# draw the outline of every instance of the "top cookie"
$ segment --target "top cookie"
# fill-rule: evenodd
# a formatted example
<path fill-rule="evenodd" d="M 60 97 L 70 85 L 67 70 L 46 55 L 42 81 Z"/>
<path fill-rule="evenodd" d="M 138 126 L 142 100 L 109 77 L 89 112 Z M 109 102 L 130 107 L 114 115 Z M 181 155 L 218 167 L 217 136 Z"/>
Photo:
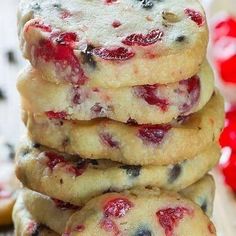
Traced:
<path fill-rule="evenodd" d="M 43 74 L 45 79 L 58 83 L 68 81 L 74 84 L 81 85 L 87 83 L 93 86 L 104 87 L 124 87 L 137 85 L 176 82 L 190 77 L 196 74 L 205 56 L 208 38 L 208 32 L 205 14 L 198 0 L 89 0 L 54 1 L 44 0 L 21 0 L 18 19 L 20 40 L 24 56 L 29 59 L 33 66 L 40 70 Z"/>

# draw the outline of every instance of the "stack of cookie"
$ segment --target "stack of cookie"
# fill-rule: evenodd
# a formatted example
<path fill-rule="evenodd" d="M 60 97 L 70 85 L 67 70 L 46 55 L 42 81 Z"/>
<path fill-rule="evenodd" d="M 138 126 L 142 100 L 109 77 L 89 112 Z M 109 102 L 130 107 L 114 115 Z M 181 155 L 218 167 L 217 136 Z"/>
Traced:
<path fill-rule="evenodd" d="M 13 215 L 15 223 L 16 234 L 32 235 L 36 233 L 74 235 L 128 235 L 143 236 L 156 235 L 171 236 L 176 235 L 187 236 L 216 235 L 214 227 L 210 220 L 214 195 L 214 181 L 207 173 L 217 164 L 220 154 L 217 142 L 223 123 L 223 101 L 219 93 L 214 88 L 214 80 L 212 71 L 205 57 L 208 40 L 208 30 L 204 12 L 198 0 L 172 0 L 166 1 L 144 0 L 69 0 L 51 1 L 22 0 L 19 9 L 19 35 L 24 56 L 32 63 L 19 76 L 18 87 L 22 100 L 23 119 L 28 131 L 18 150 L 16 175 L 25 187 L 16 204 Z"/>

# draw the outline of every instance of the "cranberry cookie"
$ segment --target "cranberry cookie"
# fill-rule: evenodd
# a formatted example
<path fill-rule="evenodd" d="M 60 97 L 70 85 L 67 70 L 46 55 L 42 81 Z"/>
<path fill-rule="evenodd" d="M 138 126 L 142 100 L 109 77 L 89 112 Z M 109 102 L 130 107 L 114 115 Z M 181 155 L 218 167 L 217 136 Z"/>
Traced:
<path fill-rule="evenodd" d="M 23 192 L 23 197 L 26 210 L 30 212 L 30 213 L 36 221 L 47 226 L 60 234 L 64 232 L 66 224 L 71 215 L 77 211 L 81 210 L 81 207 L 76 206 L 66 202 L 53 198 L 48 197 L 39 193 L 35 192 L 25 189 Z M 189 199 L 199 205 L 206 214 L 210 214 L 211 217 L 211 212 L 207 209 L 212 209 L 214 197 L 214 192 L 215 188 L 213 179 L 211 176 L 207 175 L 198 182 L 189 187 L 185 189 L 185 197 Z M 141 189 L 133 189 L 131 193 L 138 193 Z M 159 189 L 155 189 L 156 192 L 159 193 Z M 183 195 L 182 192 L 181 190 L 180 195 Z M 144 190 L 145 193 L 148 190 Z"/>
<path fill-rule="evenodd" d="M 71 156 L 67 154 L 59 153 L 50 149 L 42 147 L 38 144 L 34 144 L 26 141 L 20 147 L 17 153 L 17 161 L 16 174 L 23 185 L 33 190 L 55 198 L 78 205 L 84 205 L 88 200 L 105 192 L 116 191 L 118 192 L 135 187 L 148 186 L 156 186 L 163 189 L 178 191 L 192 184 L 198 180 L 216 165 L 219 159 L 220 155 L 219 147 L 215 144 L 211 144 L 209 148 L 197 155 L 192 159 L 177 163 L 173 165 L 159 166 L 152 165 L 148 166 L 131 166 L 107 160 L 96 160 L 82 159 L 78 156 Z"/>
<path fill-rule="evenodd" d="M 67 223 L 67 225 L 65 233 L 72 236 L 77 235 L 88 235 L 92 236 L 103 235 L 127 235 L 131 236 L 146 235 L 171 236 L 175 235 L 188 236 L 211 236 L 216 235 L 214 226 L 207 216 L 203 212 L 199 206 L 175 193 L 157 193 L 153 191 L 145 191 L 143 190 L 139 192 L 119 193 L 113 193 L 105 194 L 88 202 L 84 208 L 72 215 Z"/>
<path fill-rule="evenodd" d="M 23 71 L 19 77 L 18 84 L 18 89 L 21 95 L 24 108 L 25 109 L 34 113 L 64 113 L 67 119 L 78 120 L 90 120 L 96 118 L 108 118 L 126 123 L 132 121 L 141 124 L 157 124 L 166 123 L 181 115 L 187 115 L 201 109 L 209 100 L 214 90 L 214 79 L 212 71 L 208 63 L 206 61 L 202 66 L 200 72 L 196 75 L 188 79 L 173 83 L 162 85 L 158 84 L 108 89 L 93 87 L 89 87 L 86 85 L 80 86 L 76 86 L 68 83 L 59 85 L 43 80 L 42 75 L 40 72 L 30 67 Z"/>
<path fill-rule="evenodd" d="M 170 123 L 161 125 L 138 125 L 133 123 L 125 124 L 105 119 L 82 122 L 64 120 L 64 114 L 51 112 L 47 114 L 33 114 L 29 112 L 24 112 L 24 121 L 28 129 L 29 135 L 34 142 L 71 154 L 79 154 L 82 158 L 99 159 L 107 159 L 133 165 L 143 165 L 152 164 L 159 165 L 175 163 L 191 158 L 209 146 L 212 142 L 217 141 L 221 130 L 224 124 L 224 104 L 221 95 L 216 91 L 210 100 L 202 110 L 189 116 L 180 117 L 176 120 Z"/>
<path fill-rule="evenodd" d="M 0 137 L 0 226 L 7 225 L 12 223 L 12 216 L 11 218 L 13 206 L 15 202 L 17 194 L 17 189 L 19 188 L 19 184 L 15 176 L 14 169 L 15 169 L 13 157 L 11 151 L 12 147 L 4 141 L 3 142 L 2 137 Z"/>
<path fill-rule="evenodd" d="M 77 85 L 89 84 L 93 86 L 110 88 L 159 83 L 164 84 L 179 81 L 185 78 L 189 78 L 196 74 L 205 57 L 208 40 L 208 29 L 205 14 L 198 0 L 175 0 L 161 1 L 149 0 L 145 1 L 135 0 L 83 0 L 79 1 L 75 0 L 68 1 L 64 0 L 59 1 L 39 0 L 21 0 L 19 8 L 18 21 L 19 35 L 24 56 L 29 59 L 32 65 L 43 73 L 43 78 L 58 83 L 68 81 Z"/>
<path fill-rule="evenodd" d="M 37 223 L 30 213 L 26 210 L 22 196 L 22 194 L 19 194 L 15 206 L 14 204 L 13 212 L 14 230 L 15 236 L 58 236 L 60 235 L 56 233 L 52 231 L 52 230 L 41 224 Z"/>

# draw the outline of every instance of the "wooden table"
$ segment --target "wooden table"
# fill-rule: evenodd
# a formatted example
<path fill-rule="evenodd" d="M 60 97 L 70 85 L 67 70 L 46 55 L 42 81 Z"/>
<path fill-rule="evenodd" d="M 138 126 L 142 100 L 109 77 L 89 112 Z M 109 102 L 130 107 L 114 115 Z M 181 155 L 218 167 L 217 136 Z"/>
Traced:
<path fill-rule="evenodd" d="M 0 31 L 0 88 L 3 89 L 7 98 L 5 101 L 0 102 L 0 135 L 3 135 L 7 141 L 14 144 L 18 143 L 19 138 L 24 131 L 24 128 L 20 119 L 20 110 L 19 106 L 20 102 L 15 86 L 17 74 L 27 63 L 22 59 L 21 54 L 18 48 L 18 44 L 16 26 L 16 12 L 18 0 L 9 0 L 5 1 L 0 1 Z M 217 186 L 214 215 L 213 220 L 215 222 L 219 236 L 236 236 L 236 204 L 235 197 L 225 186 L 219 173 L 215 169 L 214 174 Z M 0 232 L 0 235 L 9 235 L 9 230 L 7 229 L 8 233 Z"/>

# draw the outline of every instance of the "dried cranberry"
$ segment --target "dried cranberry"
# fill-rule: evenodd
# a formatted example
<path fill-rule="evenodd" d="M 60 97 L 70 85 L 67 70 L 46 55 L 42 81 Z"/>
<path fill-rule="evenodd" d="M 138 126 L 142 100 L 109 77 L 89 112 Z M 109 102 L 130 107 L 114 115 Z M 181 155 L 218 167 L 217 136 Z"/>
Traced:
<path fill-rule="evenodd" d="M 52 198 L 53 201 L 56 207 L 61 209 L 62 210 L 80 210 L 81 208 L 81 207 L 73 205 L 73 204 L 59 200 L 59 199 Z"/>
<path fill-rule="evenodd" d="M 117 48 L 112 49 L 102 48 L 97 48 L 93 49 L 93 54 L 99 57 L 100 57 L 105 60 L 118 61 L 124 61 L 132 58 L 133 56 L 134 58 L 135 53 L 129 49 L 123 47 L 119 47 Z"/>
<path fill-rule="evenodd" d="M 189 79 L 180 81 L 179 84 L 182 85 L 187 88 L 187 101 L 180 105 L 179 108 L 179 109 L 182 113 L 182 114 L 187 112 L 196 104 L 200 97 L 200 79 L 198 76 L 194 76 L 190 78 Z"/>
<path fill-rule="evenodd" d="M 47 117 L 50 119 L 65 119 L 67 115 L 68 114 L 64 111 L 58 112 L 51 111 L 47 111 L 49 112 L 46 112 Z"/>
<path fill-rule="evenodd" d="M 65 9 L 60 12 L 60 17 L 61 19 L 65 19 L 72 16 L 72 13 L 67 10 L 66 11 Z"/>
<path fill-rule="evenodd" d="M 48 151 L 44 153 L 47 158 L 48 158 L 47 165 L 52 171 L 53 169 L 57 164 L 61 163 L 65 164 L 66 162 L 66 161 L 63 156 L 56 153 L 54 152 Z"/>
<path fill-rule="evenodd" d="M 114 28 L 118 28 L 121 24 L 121 22 L 117 20 L 114 20 L 112 24 L 112 25 Z"/>
<path fill-rule="evenodd" d="M 105 0 L 105 3 L 110 4 L 111 4 L 117 1 L 118 0 Z"/>
<path fill-rule="evenodd" d="M 158 218 L 160 225 L 164 228 L 166 236 L 173 236 L 173 232 L 175 227 L 177 226 L 179 221 L 183 218 L 185 214 L 190 214 L 191 212 L 190 210 L 184 207 L 177 207 L 173 208 L 170 208 L 162 209 L 156 212 L 156 215 Z"/>
<path fill-rule="evenodd" d="M 216 232 L 215 228 L 213 224 L 214 223 L 209 223 L 208 225 L 208 229 L 211 234 L 215 234 Z"/>
<path fill-rule="evenodd" d="M 31 28 L 35 28 L 39 29 L 44 32 L 52 32 L 52 29 L 50 25 L 45 24 L 41 21 L 36 20 L 32 22 L 28 25 L 27 26 L 25 30 L 26 33 L 29 29 L 29 28 L 33 27 Z"/>
<path fill-rule="evenodd" d="M 83 225 L 77 225 L 74 229 L 73 231 L 79 232 L 83 232 L 85 230 L 85 226 Z"/>
<path fill-rule="evenodd" d="M 111 134 L 103 132 L 102 134 L 101 132 L 100 136 L 99 134 L 100 138 L 104 144 L 112 148 L 119 148 L 119 142 L 116 140 L 114 138 Z"/>
<path fill-rule="evenodd" d="M 202 26 L 203 25 L 205 21 L 201 13 L 192 9 L 188 9 L 188 8 L 184 10 L 185 14 L 193 21 L 199 26 Z"/>
<path fill-rule="evenodd" d="M 149 32 L 149 33 L 145 35 L 141 34 L 132 34 L 128 36 L 123 40 L 122 41 L 123 44 L 131 46 L 148 46 L 153 44 L 161 40 L 164 34 L 163 32 L 158 29 L 156 29 Z"/>
<path fill-rule="evenodd" d="M 88 162 L 85 160 L 80 160 L 82 161 L 78 161 L 76 164 L 76 166 L 74 165 L 68 165 L 67 167 L 67 171 L 71 173 L 76 176 L 78 176 L 82 175 L 87 168 L 88 166 Z"/>
<path fill-rule="evenodd" d="M 108 218 L 103 218 L 100 223 L 101 228 L 108 232 L 112 232 L 114 236 L 116 236 L 120 235 L 120 230 L 119 230 L 117 225 L 112 220 Z"/>
<path fill-rule="evenodd" d="M 160 144 L 167 133 L 171 128 L 171 125 L 167 124 L 163 125 L 142 125 L 138 130 L 138 136 L 146 143 Z"/>
<path fill-rule="evenodd" d="M 71 32 L 63 33 L 59 32 L 53 34 L 47 39 L 41 39 L 38 44 L 35 48 L 34 52 L 34 56 L 37 62 L 37 58 L 42 58 L 46 62 L 50 62 L 50 61 L 54 62 L 55 66 L 56 66 L 57 70 L 65 72 L 68 66 L 70 68 L 70 73 L 63 78 L 75 84 L 80 84 L 78 85 L 84 84 L 87 79 L 80 65 L 79 60 L 74 53 L 74 48 L 77 37 L 75 33 Z"/>
<path fill-rule="evenodd" d="M 130 209 L 131 208 L 133 207 L 133 203 L 128 200 L 129 199 L 123 198 L 116 198 L 111 200 L 110 200 L 105 204 L 103 210 L 104 208 L 104 215 L 107 217 L 113 217 L 120 218 L 124 216 Z"/>
<path fill-rule="evenodd" d="M 159 85 L 157 84 L 153 85 L 147 85 L 137 86 L 133 87 L 135 95 L 143 99 L 150 105 L 154 105 L 160 107 L 160 108 L 162 111 L 166 111 L 168 109 L 169 103 L 167 99 L 166 98 L 162 98 L 158 97 L 158 89 Z"/>

